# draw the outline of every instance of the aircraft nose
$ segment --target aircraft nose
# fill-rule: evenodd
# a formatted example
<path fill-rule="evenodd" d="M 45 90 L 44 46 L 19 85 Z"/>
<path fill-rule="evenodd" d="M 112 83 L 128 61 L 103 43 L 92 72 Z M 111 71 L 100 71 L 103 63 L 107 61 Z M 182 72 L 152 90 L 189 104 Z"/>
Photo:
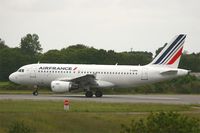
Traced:
<path fill-rule="evenodd" d="M 13 82 L 14 77 L 13 74 L 13 73 L 9 75 L 9 80 Z"/>
<path fill-rule="evenodd" d="M 9 80 L 16 83 L 16 77 L 14 73 L 13 73 L 9 75 Z"/>

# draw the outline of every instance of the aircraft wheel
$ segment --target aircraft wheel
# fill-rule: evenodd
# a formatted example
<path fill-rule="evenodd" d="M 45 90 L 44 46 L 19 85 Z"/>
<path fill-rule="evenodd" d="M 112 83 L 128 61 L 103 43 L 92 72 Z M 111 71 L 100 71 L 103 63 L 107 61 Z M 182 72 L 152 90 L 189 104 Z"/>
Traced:
<path fill-rule="evenodd" d="M 103 95 L 102 91 L 96 91 L 95 94 L 96 97 L 102 97 Z"/>
<path fill-rule="evenodd" d="M 91 91 L 86 91 L 85 96 L 88 97 L 92 97 L 93 96 L 93 92 Z"/>
<path fill-rule="evenodd" d="M 33 92 L 33 95 L 36 96 L 38 95 L 38 91 L 37 90 Z"/>

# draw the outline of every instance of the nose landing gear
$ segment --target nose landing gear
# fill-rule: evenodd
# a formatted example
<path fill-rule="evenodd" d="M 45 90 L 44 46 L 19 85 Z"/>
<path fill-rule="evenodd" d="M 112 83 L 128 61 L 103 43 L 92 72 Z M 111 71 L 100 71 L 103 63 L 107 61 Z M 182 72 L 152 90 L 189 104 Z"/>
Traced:
<path fill-rule="evenodd" d="M 33 90 L 33 95 L 36 96 L 38 95 L 38 91 L 36 89 L 34 92 Z"/>
<path fill-rule="evenodd" d="M 37 96 L 39 94 L 38 91 L 38 86 L 36 84 L 34 87 L 35 89 L 32 94 L 35 96 Z"/>

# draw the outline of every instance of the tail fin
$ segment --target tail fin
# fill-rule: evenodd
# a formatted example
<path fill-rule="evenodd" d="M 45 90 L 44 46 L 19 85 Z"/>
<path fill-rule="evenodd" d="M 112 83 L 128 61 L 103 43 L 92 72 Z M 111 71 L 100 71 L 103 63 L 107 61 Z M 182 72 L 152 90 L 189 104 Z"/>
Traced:
<path fill-rule="evenodd" d="M 183 45 L 185 41 L 186 36 L 185 34 L 182 34 L 175 36 L 170 43 L 167 44 L 159 54 L 155 58 L 149 65 L 165 66 L 168 67 L 174 68 L 178 68 L 179 63 L 181 55 L 182 55 Z"/>

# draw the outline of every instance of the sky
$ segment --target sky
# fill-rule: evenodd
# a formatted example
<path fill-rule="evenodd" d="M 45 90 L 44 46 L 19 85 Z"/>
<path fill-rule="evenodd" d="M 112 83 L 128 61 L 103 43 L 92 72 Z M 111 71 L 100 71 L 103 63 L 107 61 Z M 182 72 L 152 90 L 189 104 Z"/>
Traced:
<path fill-rule="evenodd" d="M 134 51 L 146 51 L 154 53 L 160 47 L 164 45 L 164 43 L 168 42 L 176 35 L 182 33 L 187 34 L 187 36 L 184 49 L 190 53 L 195 52 L 200 52 L 200 7 L 199 9 L 200 1 L 198 0 L 0 0 L 0 38 L 4 40 L 9 47 L 18 47 L 20 43 L 20 39 L 29 33 L 37 33 L 44 52 L 53 49 L 60 49 L 65 48 L 71 45 L 82 44 L 99 49 L 111 50 L 115 50 L 116 52 L 129 51 L 132 49 Z"/>

